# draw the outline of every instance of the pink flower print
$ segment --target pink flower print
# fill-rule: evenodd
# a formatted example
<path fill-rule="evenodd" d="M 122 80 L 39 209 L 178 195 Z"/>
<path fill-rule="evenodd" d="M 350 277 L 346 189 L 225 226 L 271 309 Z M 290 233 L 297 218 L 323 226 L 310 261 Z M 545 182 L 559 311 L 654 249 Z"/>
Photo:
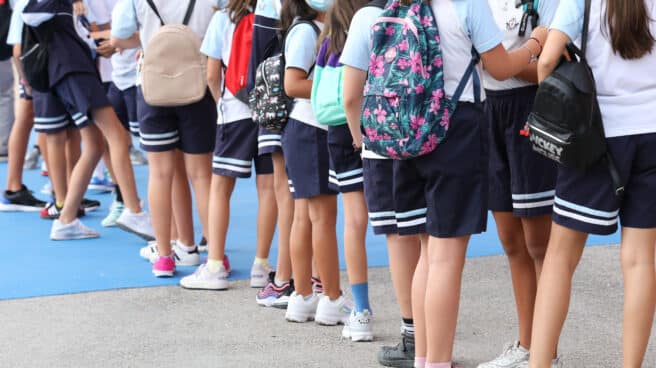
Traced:
<path fill-rule="evenodd" d="M 399 157 L 396 151 L 391 147 L 387 147 L 386 149 L 388 156 L 394 159 L 398 159 Z"/>
<path fill-rule="evenodd" d="M 388 36 L 391 36 L 395 34 L 395 31 L 394 26 L 390 25 L 388 26 L 387 26 L 385 30 L 385 34 Z"/>
<path fill-rule="evenodd" d="M 432 102 L 431 101 L 430 112 L 435 114 L 439 112 L 441 106 L 440 102 Z"/>
<path fill-rule="evenodd" d="M 386 51 L 384 56 L 387 63 L 391 63 L 396 59 L 397 53 L 396 49 L 395 47 L 391 47 Z"/>
<path fill-rule="evenodd" d="M 407 86 L 409 85 L 409 81 L 407 79 L 403 79 L 399 81 L 399 84 L 403 86 Z"/>
<path fill-rule="evenodd" d="M 391 91 L 387 89 L 386 88 L 383 92 L 383 96 L 388 98 L 392 98 L 397 96 L 397 93 L 395 91 Z"/>
<path fill-rule="evenodd" d="M 363 93 L 366 94 L 368 93 L 371 87 L 371 84 L 370 83 L 366 83 L 364 88 Z"/>
<path fill-rule="evenodd" d="M 440 125 L 446 129 L 448 130 L 450 122 L 450 116 L 449 109 L 447 108 L 445 108 L 443 112 L 442 118 L 440 122 Z"/>
<path fill-rule="evenodd" d="M 425 90 L 424 85 L 420 84 L 415 86 L 415 93 L 418 94 L 422 94 L 424 91 Z"/>
<path fill-rule="evenodd" d="M 380 140 L 380 138 L 376 130 L 372 128 L 365 128 L 365 133 L 368 139 L 372 142 L 374 142 Z"/>
<path fill-rule="evenodd" d="M 416 130 L 421 128 L 426 122 L 425 118 L 421 116 L 418 116 L 414 115 L 416 116 L 411 116 L 411 122 L 410 126 L 412 130 Z"/>
<path fill-rule="evenodd" d="M 409 47 L 409 44 L 407 40 L 405 38 L 399 45 L 399 50 L 402 51 L 407 51 Z"/>
<path fill-rule="evenodd" d="M 426 27 L 430 27 L 431 26 L 433 21 L 433 17 L 431 16 L 427 16 L 422 18 L 420 16 L 420 21 L 422 25 L 422 26 Z"/>
<path fill-rule="evenodd" d="M 371 115 L 371 112 L 369 108 L 365 108 L 364 112 L 363 113 L 364 117 L 367 119 L 369 119 Z"/>
<path fill-rule="evenodd" d="M 379 77 L 383 75 L 385 70 L 385 66 L 384 59 L 382 56 L 377 56 L 373 54 L 372 53 L 370 61 L 369 70 L 375 77 Z"/>
<path fill-rule="evenodd" d="M 415 4 L 410 8 L 410 12 L 413 12 L 414 14 L 418 14 L 420 9 L 420 8 L 419 4 Z"/>
<path fill-rule="evenodd" d="M 389 124 L 389 128 L 393 130 L 397 130 L 398 129 L 398 125 L 395 123 L 393 122 Z M 389 136 L 386 134 L 384 135 L 388 137 L 387 139 L 389 139 Z"/>
<path fill-rule="evenodd" d="M 440 43 L 441 41 L 441 39 L 439 35 L 436 35 L 435 38 L 436 42 Z"/>
<path fill-rule="evenodd" d="M 442 67 L 443 63 L 443 61 L 441 57 L 438 56 L 437 55 L 433 61 L 432 65 L 438 68 Z"/>
<path fill-rule="evenodd" d="M 376 24 L 376 26 L 375 24 L 372 28 L 372 32 L 378 32 L 381 28 L 380 26 Z"/>
<path fill-rule="evenodd" d="M 395 108 L 399 106 L 400 100 L 398 97 L 393 97 L 388 99 L 390 106 Z"/>
<path fill-rule="evenodd" d="M 431 101 L 431 103 L 434 103 L 439 105 L 442 98 L 443 98 L 444 92 L 442 89 L 437 89 L 432 92 Z"/>
<path fill-rule="evenodd" d="M 404 147 L 407 142 L 409 141 L 409 137 L 405 137 L 398 140 L 398 142 L 399 146 Z"/>
<path fill-rule="evenodd" d="M 387 114 L 387 112 L 383 109 L 381 105 L 380 104 L 377 106 L 379 107 L 374 110 L 374 115 L 378 116 L 377 117 L 377 121 L 378 123 L 382 123 L 385 121 Z"/>
<path fill-rule="evenodd" d="M 408 60 L 403 58 L 399 58 L 397 62 L 397 65 L 400 70 L 404 70 L 408 67 L 411 66 L 411 62 Z"/>
<path fill-rule="evenodd" d="M 415 52 L 411 52 L 410 55 L 410 60 L 412 67 L 412 72 L 415 73 L 423 73 L 423 69 L 421 56 L 420 54 Z"/>
<path fill-rule="evenodd" d="M 399 1 L 394 1 L 389 7 L 389 9 L 397 9 L 400 5 Z"/>
<path fill-rule="evenodd" d="M 428 140 L 422 145 L 422 150 L 421 148 L 420 154 L 426 154 L 431 152 L 434 151 L 437 146 L 437 136 L 434 134 L 432 134 L 428 136 Z"/>

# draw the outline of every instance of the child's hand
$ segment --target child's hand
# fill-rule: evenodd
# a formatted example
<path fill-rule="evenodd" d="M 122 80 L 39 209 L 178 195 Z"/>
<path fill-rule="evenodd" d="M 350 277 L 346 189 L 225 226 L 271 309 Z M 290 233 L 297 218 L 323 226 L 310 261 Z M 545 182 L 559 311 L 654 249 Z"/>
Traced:
<path fill-rule="evenodd" d="M 96 50 L 98 54 L 106 58 L 110 58 L 116 51 L 116 50 L 109 41 L 102 41 L 98 46 Z"/>
<path fill-rule="evenodd" d="M 97 40 L 100 39 L 105 39 L 107 40 L 111 38 L 111 30 L 102 30 L 104 31 L 91 32 L 90 35 L 92 38 Z"/>
<path fill-rule="evenodd" d="M 84 1 L 78 1 L 73 3 L 73 12 L 75 16 L 79 16 L 84 15 L 88 12 L 87 11 L 85 4 L 82 2 Z"/>
<path fill-rule="evenodd" d="M 544 26 L 539 26 L 533 30 L 531 34 L 531 38 L 534 38 L 539 44 L 540 50 L 542 49 L 546 41 L 548 34 L 548 28 Z"/>

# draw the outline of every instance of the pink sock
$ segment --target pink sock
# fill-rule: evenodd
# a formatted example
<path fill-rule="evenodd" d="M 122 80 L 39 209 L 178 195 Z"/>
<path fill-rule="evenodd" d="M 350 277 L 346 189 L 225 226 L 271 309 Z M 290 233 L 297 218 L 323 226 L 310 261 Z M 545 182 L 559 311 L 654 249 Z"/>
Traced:
<path fill-rule="evenodd" d="M 425 368 L 452 368 L 452 362 L 444 362 L 440 363 L 427 363 L 425 364 Z"/>
<path fill-rule="evenodd" d="M 414 368 L 425 368 L 426 362 L 426 358 L 415 357 L 415 359 Z"/>

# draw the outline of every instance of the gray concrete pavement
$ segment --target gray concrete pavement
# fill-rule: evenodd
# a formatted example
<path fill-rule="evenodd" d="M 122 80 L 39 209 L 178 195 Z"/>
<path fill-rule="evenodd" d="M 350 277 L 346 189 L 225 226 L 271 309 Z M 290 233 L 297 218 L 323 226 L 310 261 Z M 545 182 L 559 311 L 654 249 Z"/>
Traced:
<path fill-rule="evenodd" d="M 371 269 L 370 287 L 376 318 L 376 341 L 372 343 L 352 343 L 340 340 L 340 328 L 319 327 L 313 324 L 291 324 L 284 321 L 284 311 L 259 307 L 254 302 L 254 291 L 244 282 L 237 282 L 232 290 L 224 292 L 204 292 L 188 291 L 175 287 L 124 290 L 0 302 L 0 367 L 324 367 L 378 367 L 375 359 L 378 346 L 397 343 L 400 321 L 386 269 Z M 561 350 L 566 367 L 620 367 L 622 286 L 618 247 L 596 247 L 587 250 L 576 278 L 570 315 L 564 332 Z M 477 363 L 496 355 L 505 343 L 516 338 L 514 307 L 506 259 L 500 256 L 467 260 L 455 357 L 467 367 L 476 367 Z M 656 349 L 653 335 L 644 367 L 656 367 Z"/>

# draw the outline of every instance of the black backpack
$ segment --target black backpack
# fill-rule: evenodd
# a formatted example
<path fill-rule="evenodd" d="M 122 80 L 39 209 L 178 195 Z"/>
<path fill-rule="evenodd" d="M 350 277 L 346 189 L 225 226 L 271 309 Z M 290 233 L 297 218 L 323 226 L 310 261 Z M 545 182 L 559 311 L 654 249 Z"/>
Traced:
<path fill-rule="evenodd" d="M 44 30 L 43 34 L 44 38 L 39 38 L 36 33 L 35 28 L 27 25 L 24 26 L 22 37 L 22 50 L 20 60 L 26 78 L 30 86 L 35 90 L 41 92 L 48 92 L 50 88 L 48 69 L 49 55 L 48 46 L 53 29 L 49 29 L 53 21 L 51 20 L 41 24 L 38 28 Z"/>
<path fill-rule="evenodd" d="M 11 20 L 12 15 L 12 11 L 8 0 L 0 0 L 0 61 L 5 61 L 12 57 L 13 51 L 12 53 L 13 48 L 9 45 L 6 42 L 9 31 Z"/>
<path fill-rule="evenodd" d="M 286 95 L 284 87 L 284 79 L 286 64 L 284 53 L 285 45 L 285 41 L 283 37 L 281 48 L 281 52 L 264 60 L 257 68 L 254 86 L 249 95 L 249 106 L 252 112 L 252 120 L 261 127 L 268 130 L 275 131 L 281 131 L 288 121 L 293 105 L 294 99 Z M 316 24 L 312 21 L 306 20 L 296 20 L 289 29 L 286 34 L 294 27 L 301 24 L 308 24 L 312 26 L 316 34 L 320 35 L 320 30 Z M 313 72 L 314 65 L 309 69 L 308 76 Z"/>
<path fill-rule="evenodd" d="M 581 49 L 570 42 L 566 47 L 572 58 L 571 62 L 563 59 L 553 73 L 541 83 L 537 91 L 533 109 L 528 119 L 530 141 L 534 151 L 567 167 L 581 170 L 585 170 L 602 160 L 606 161 L 618 195 L 623 192 L 623 186 L 616 168 L 607 150 L 606 140 L 598 102 L 594 77 L 585 57 L 588 34 L 591 0 L 586 0 Z"/>

